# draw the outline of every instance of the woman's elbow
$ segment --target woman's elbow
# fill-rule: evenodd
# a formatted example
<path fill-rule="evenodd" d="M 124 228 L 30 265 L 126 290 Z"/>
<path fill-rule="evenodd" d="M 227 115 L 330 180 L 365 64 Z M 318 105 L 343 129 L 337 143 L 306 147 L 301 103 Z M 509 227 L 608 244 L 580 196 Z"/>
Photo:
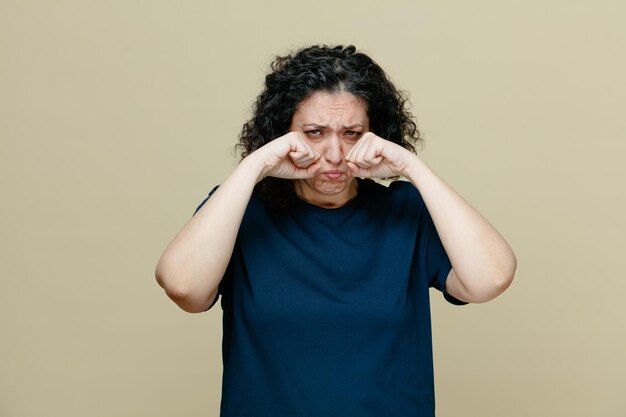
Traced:
<path fill-rule="evenodd" d="M 497 269 L 493 272 L 489 273 L 484 281 L 485 284 L 475 291 L 471 296 L 472 300 L 469 302 L 476 303 L 484 303 L 492 300 L 500 295 L 509 288 L 513 281 L 517 264 L 516 258 L 513 254 L 505 266 Z"/>
<path fill-rule="evenodd" d="M 509 256 L 505 265 L 501 270 L 499 279 L 497 280 L 497 284 L 499 291 L 498 295 L 505 291 L 505 290 L 509 288 L 513 281 L 514 277 L 517 267 L 517 260 L 515 254 L 511 251 Z"/>
<path fill-rule="evenodd" d="M 155 273 L 155 275 L 157 282 L 163 289 L 168 297 L 178 305 L 183 310 L 190 313 L 197 313 L 205 311 L 208 309 L 208 305 L 207 301 L 198 297 L 198 292 L 187 282 L 190 280 L 181 279 L 179 276 L 178 279 L 174 278 L 171 274 L 169 275 L 157 266 Z"/>

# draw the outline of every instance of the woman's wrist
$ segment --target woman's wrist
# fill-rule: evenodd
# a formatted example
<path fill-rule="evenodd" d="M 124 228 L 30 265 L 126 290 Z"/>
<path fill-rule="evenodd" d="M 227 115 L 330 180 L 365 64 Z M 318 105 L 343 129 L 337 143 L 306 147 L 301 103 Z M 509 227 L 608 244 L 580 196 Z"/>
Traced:
<path fill-rule="evenodd" d="M 261 181 L 266 175 L 266 164 L 259 160 L 258 156 L 253 152 L 244 158 L 239 164 L 238 168 L 246 172 L 250 177 L 254 178 L 255 184 Z"/>
<path fill-rule="evenodd" d="M 402 175 L 403 177 L 409 179 L 415 186 L 417 180 L 420 176 L 420 172 L 422 171 L 425 164 L 416 154 L 410 153 L 410 157 L 407 157 L 406 163 Z"/>

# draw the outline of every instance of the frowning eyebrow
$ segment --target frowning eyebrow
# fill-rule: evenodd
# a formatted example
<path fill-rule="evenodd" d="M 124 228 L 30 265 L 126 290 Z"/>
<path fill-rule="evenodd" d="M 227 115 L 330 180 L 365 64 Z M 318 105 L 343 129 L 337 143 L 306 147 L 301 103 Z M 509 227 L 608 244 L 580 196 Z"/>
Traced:
<path fill-rule="evenodd" d="M 325 129 L 329 128 L 329 126 L 312 123 L 308 124 L 303 124 L 302 127 L 305 128 Z M 343 129 L 349 130 L 358 128 L 362 128 L 365 127 L 361 124 L 353 124 L 355 125 L 343 126 Z"/>

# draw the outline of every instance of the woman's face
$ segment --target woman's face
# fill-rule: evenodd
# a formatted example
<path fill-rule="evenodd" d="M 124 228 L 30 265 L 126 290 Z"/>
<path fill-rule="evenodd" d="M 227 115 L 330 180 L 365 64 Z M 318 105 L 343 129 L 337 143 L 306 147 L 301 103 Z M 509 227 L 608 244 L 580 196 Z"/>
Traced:
<path fill-rule="evenodd" d="M 331 208 L 342 206 L 356 196 L 356 180 L 351 174 L 346 164 L 344 157 L 365 132 L 369 131 L 369 122 L 365 100 L 347 92 L 316 92 L 300 103 L 293 116 L 289 130 L 302 133 L 308 143 L 320 156 L 321 167 L 314 177 L 301 180 L 294 180 L 296 192 L 302 199 L 319 206 Z"/>

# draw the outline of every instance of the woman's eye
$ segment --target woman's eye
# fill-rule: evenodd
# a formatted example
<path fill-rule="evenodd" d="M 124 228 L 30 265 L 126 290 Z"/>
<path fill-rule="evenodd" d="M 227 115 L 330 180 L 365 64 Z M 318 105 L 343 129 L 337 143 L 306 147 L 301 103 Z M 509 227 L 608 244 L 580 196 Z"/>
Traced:
<path fill-rule="evenodd" d="M 353 139 L 356 138 L 360 137 L 361 133 L 362 132 L 352 131 L 346 131 L 345 135 Z"/>
<path fill-rule="evenodd" d="M 319 136 L 321 133 L 321 131 L 317 129 L 312 129 L 314 130 L 309 130 L 304 132 L 308 135 L 315 136 Z"/>

